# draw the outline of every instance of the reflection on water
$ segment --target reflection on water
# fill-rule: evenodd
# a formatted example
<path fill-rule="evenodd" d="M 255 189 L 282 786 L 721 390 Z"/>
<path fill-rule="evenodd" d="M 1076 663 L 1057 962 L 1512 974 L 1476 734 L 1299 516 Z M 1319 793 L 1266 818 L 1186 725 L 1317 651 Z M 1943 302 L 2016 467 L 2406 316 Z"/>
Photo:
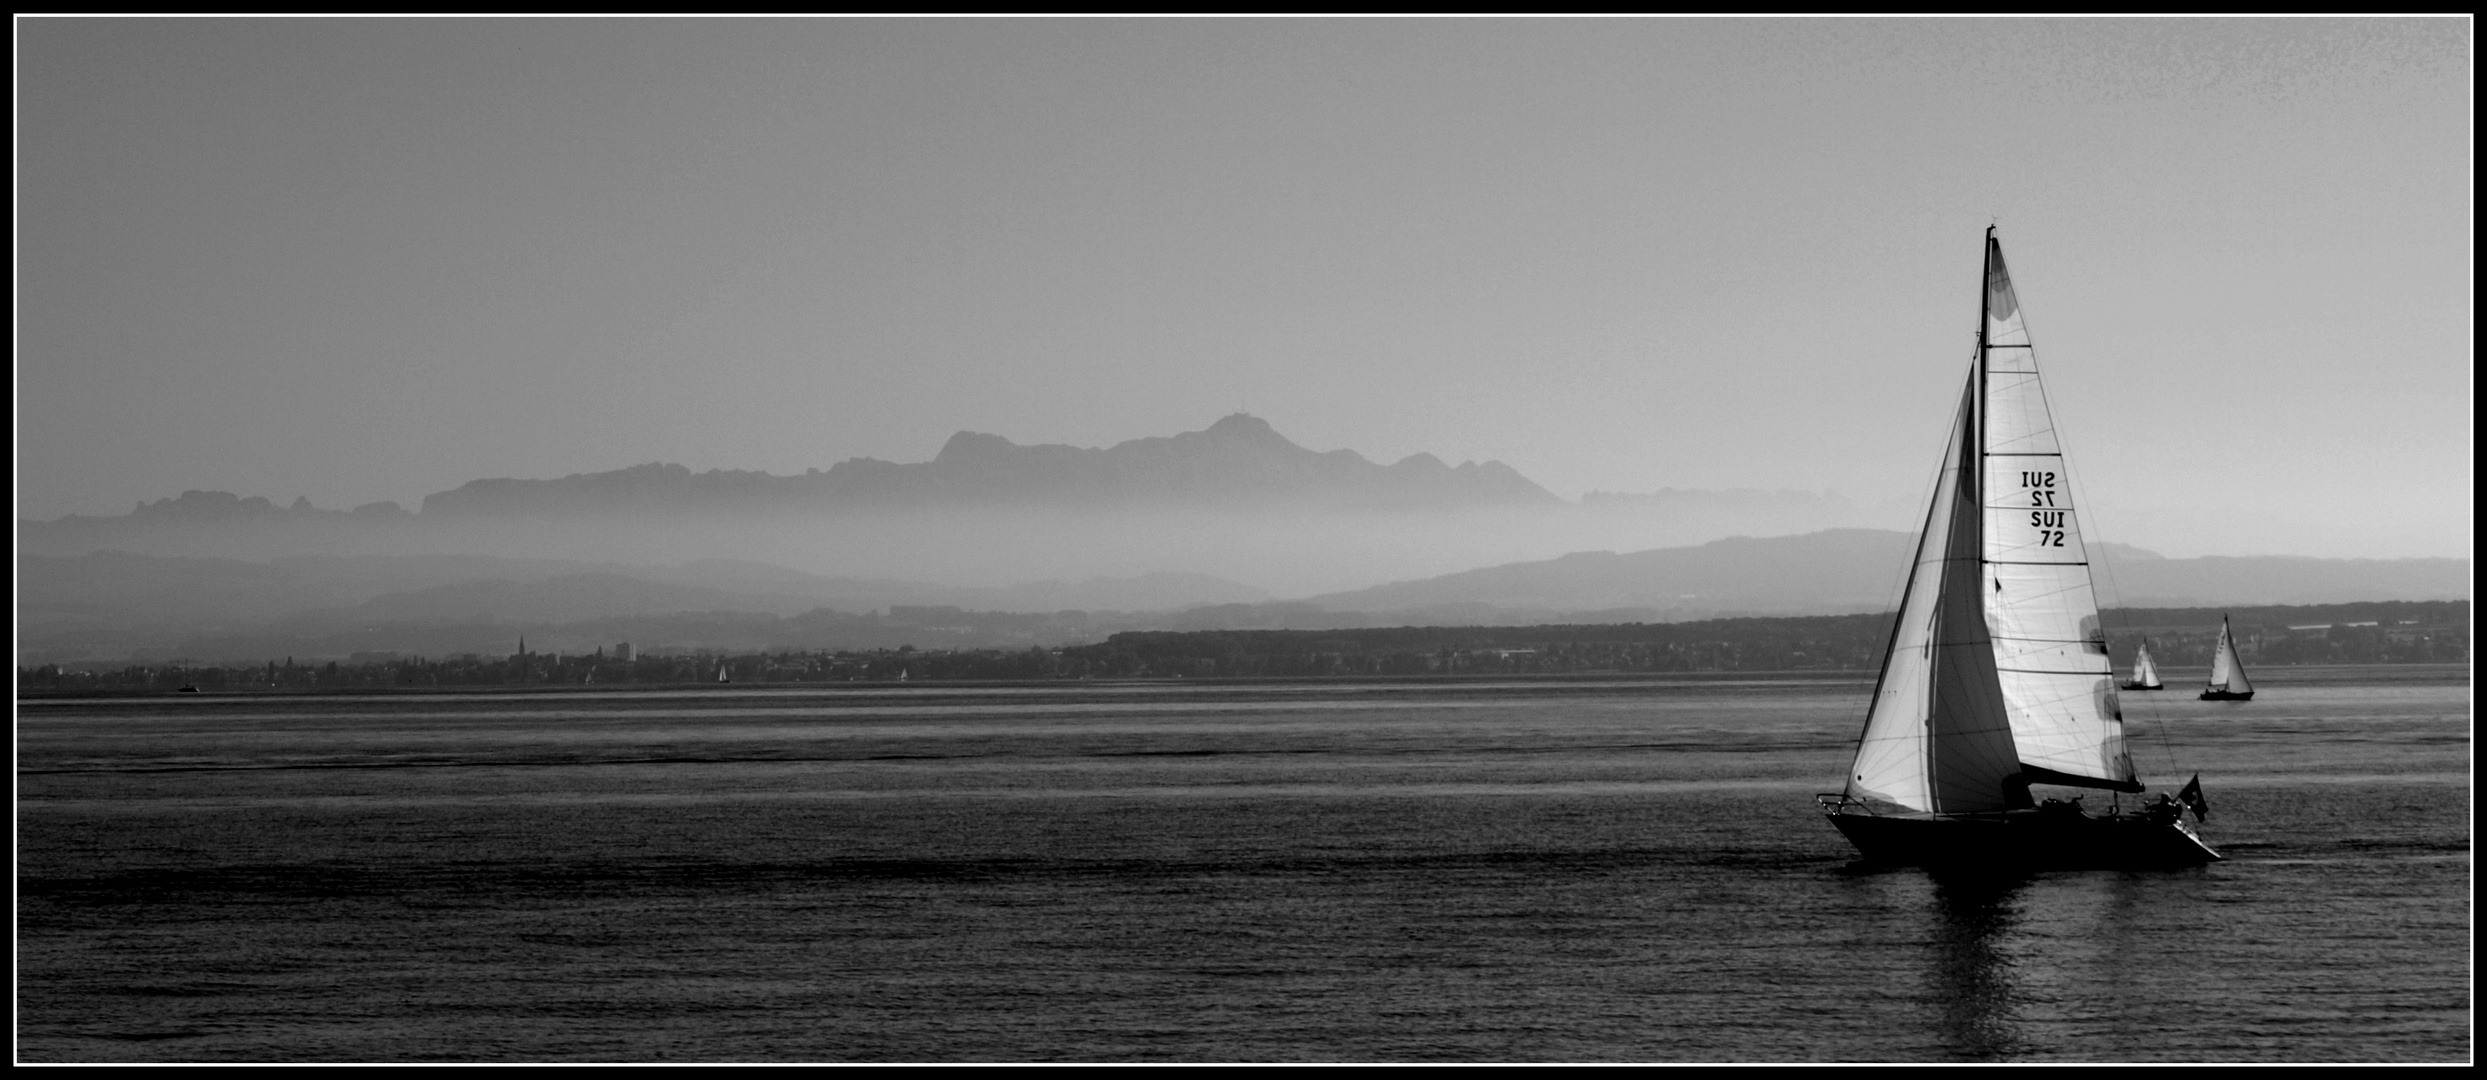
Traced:
<path fill-rule="evenodd" d="M 2216 945 L 2217 937 L 2202 930 L 2206 869 L 2170 871 L 2063 872 L 2018 876 L 1931 874 L 1917 870 L 1874 871 L 1887 906 L 1882 917 L 1925 928 L 1917 967 L 1922 973 L 1931 1058 L 1962 1060 L 2044 1060 L 2151 1059 L 2201 1050 L 2182 1034 L 2195 1022 L 2209 1022 L 2222 1003 L 2199 992 L 2185 951 Z"/>
<path fill-rule="evenodd" d="M 2022 918 L 2027 883 L 2024 879 L 1961 875 L 1931 875 L 1931 930 L 1928 954 L 1928 992 L 1941 1026 L 1941 1035 L 1956 1057 L 1977 1060 L 2007 1059 L 2021 1053 L 2029 1041 L 2021 1029 L 2022 996 L 2015 960 L 2007 946 Z"/>
<path fill-rule="evenodd" d="M 2029 877 L 1930 872 L 1911 868 L 1876 868 L 1850 862 L 1844 874 L 1862 886 L 1858 898 L 1870 904 L 1858 917 L 1890 928 L 1908 947 L 1886 969 L 1893 981 L 1880 992 L 1892 1000 L 1912 1002 L 1911 1015 L 1923 1021 L 1912 1052 L 1893 1055 L 1895 1059 L 1952 1060 L 2006 1060 L 2028 1058 L 2038 1041 L 2030 1031 L 2033 1010 L 2028 925 L 2035 884 Z"/>
<path fill-rule="evenodd" d="M 263 699 L 236 706 L 248 719 L 139 701 L 22 704 L 18 730 L 19 1053 L 29 1060 L 1107 1060 L 2444 1061 L 2469 1053 L 2467 675 L 2416 703 L 2391 693 L 2300 709 L 2287 697 L 2176 730 L 2200 741 L 2182 756 L 2216 764 L 2217 842 L 2232 861 L 2183 873 L 2046 873 L 2005 882 L 1838 869 L 1855 853 L 1803 798 L 1852 753 L 1855 691 L 1801 684 L 1742 695 L 1659 686 L 1557 685 L 1479 704 L 1475 687 L 1419 684 L 1219 691 L 1292 709 L 1086 710 L 1045 688 L 990 690 L 974 709 L 895 715 L 825 699 L 815 715 L 781 715 L 790 698 L 754 694 L 748 716 L 704 696 L 667 722 L 665 698 L 520 716 L 508 703 L 438 696 Z"/>

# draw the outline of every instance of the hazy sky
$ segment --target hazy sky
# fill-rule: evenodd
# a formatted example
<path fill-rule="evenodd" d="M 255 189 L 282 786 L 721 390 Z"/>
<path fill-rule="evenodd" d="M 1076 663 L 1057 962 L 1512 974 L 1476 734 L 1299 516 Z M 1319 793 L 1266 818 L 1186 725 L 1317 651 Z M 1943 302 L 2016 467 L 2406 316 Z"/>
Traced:
<path fill-rule="evenodd" d="M 18 514 L 108 513 L 195 487 L 342 506 L 419 496 L 483 476 L 554 476 L 652 461 L 794 473 L 856 455 L 923 461 L 956 429 L 1091 446 L 1191 429 L 1244 409 L 1312 448 L 1502 460 L 1563 495 L 1676 487 L 1832 488 L 1862 501 L 1919 495 L 1936 465 L 1975 327 L 1980 233 L 1998 222 L 2096 534 L 2181 554 L 2459 555 L 2471 545 L 2472 24 L 2466 20 L 1782 21 L 1598 20 L 286 21 L 18 20 Z"/>

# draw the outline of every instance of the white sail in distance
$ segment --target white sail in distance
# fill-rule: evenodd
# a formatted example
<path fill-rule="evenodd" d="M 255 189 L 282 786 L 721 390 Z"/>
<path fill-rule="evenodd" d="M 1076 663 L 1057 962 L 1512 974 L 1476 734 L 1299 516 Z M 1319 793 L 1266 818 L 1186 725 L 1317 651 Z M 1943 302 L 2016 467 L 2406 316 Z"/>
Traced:
<path fill-rule="evenodd" d="M 2084 537 L 2057 433 L 2042 387 L 2033 347 L 1997 240 L 1987 241 L 1982 348 L 1985 374 L 1982 430 L 1985 586 L 1982 591 L 2004 703 L 2024 771 L 2032 781 L 2140 791 L 2126 750 L 2119 702 L 2085 552 Z"/>
<path fill-rule="evenodd" d="M 2252 688 L 2243 671 L 2241 661 L 2237 656 L 2227 619 L 2223 618 L 2223 624 L 2214 654 L 2212 669 L 2208 684 L 2209 688 L 2239 694 L 2251 692 Z"/>
<path fill-rule="evenodd" d="M 2146 640 L 2137 648 L 2133 682 L 2139 688 L 2157 688 L 2163 685 L 2155 669 L 2155 665 L 2148 651 Z"/>

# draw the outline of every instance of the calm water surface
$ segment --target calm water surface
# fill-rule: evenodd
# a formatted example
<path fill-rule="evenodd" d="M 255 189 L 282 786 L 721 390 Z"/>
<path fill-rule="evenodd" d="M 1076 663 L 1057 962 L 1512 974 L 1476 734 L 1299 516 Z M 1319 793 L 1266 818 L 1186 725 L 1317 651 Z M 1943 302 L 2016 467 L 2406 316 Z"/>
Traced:
<path fill-rule="evenodd" d="M 2213 811 L 2203 833 L 2230 861 L 2190 872 L 2064 873 L 1990 882 L 1935 880 L 1918 871 L 1863 872 L 1809 799 L 1843 775 L 1869 684 L 1844 678 L 1701 677 L 1601 682 L 1105 686 L 23 701 L 18 721 L 18 1054 L 22 1060 L 1029 1060 L 2466 1060 L 2470 1054 L 2468 668 L 2261 669 L 2255 702 L 2213 705 L 2176 692 L 2126 697 L 2137 763 L 2162 790 L 2200 771 Z"/>

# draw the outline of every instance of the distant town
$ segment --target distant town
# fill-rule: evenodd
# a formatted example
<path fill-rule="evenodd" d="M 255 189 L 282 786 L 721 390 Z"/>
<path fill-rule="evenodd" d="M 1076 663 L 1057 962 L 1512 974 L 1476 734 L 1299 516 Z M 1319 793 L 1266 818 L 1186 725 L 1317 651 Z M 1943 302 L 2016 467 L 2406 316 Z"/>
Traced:
<path fill-rule="evenodd" d="M 1446 677 L 1781 671 L 1872 672 L 1890 636 L 1891 614 L 1624 624 L 1122 632 L 1094 645 L 1016 648 L 896 648 L 857 650 L 641 650 L 623 641 L 582 653 L 528 651 L 522 640 L 509 655 L 359 653 L 343 660 L 297 663 L 290 658 L 254 665 L 135 664 L 111 669 L 54 664 L 17 668 L 19 693 L 217 692 L 519 687 L 669 686 L 985 680 Z M 2122 668 L 2145 637 L 2163 670 L 2207 666 L 2221 617 L 2227 617 L 2248 665 L 2467 663 L 2471 606 L 2465 600 L 2213 609 L 2194 608 L 2127 609 L 2104 612 L 2110 651 Z"/>

